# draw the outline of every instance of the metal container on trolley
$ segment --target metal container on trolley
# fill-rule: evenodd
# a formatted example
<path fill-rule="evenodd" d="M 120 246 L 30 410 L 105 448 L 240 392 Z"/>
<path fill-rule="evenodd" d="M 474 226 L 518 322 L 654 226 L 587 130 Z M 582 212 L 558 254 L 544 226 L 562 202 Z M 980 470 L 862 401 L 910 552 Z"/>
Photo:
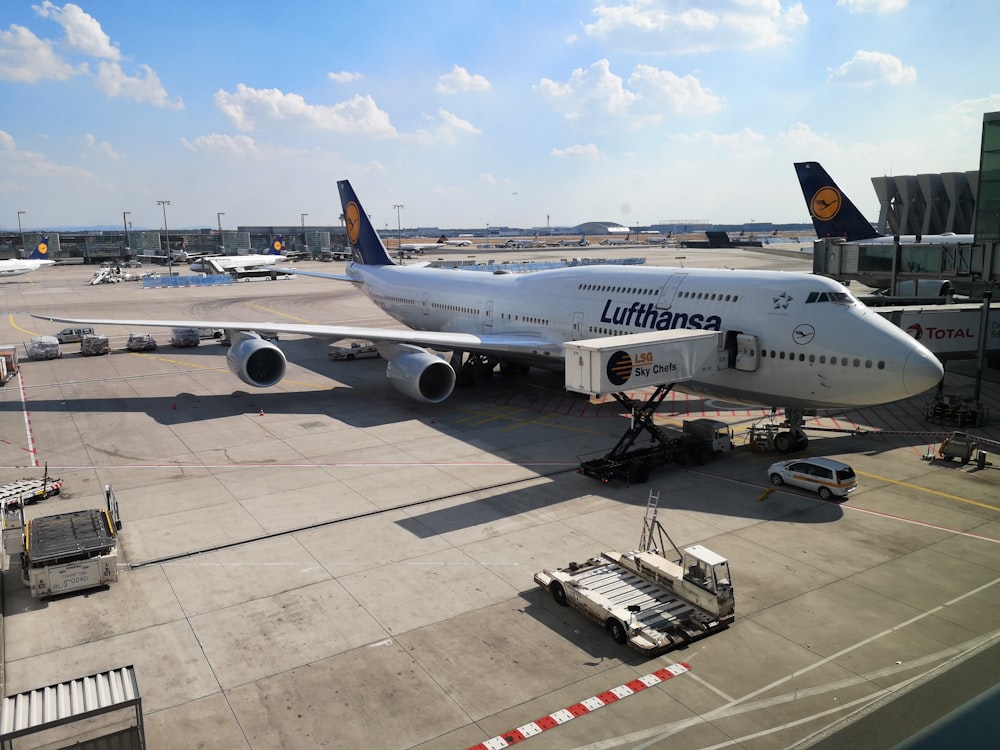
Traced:
<path fill-rule="evenodd" d="M 719 353 L 719 332 L 693 329 L 675 329 L 574 341 L 565 344 L 565 383 L 568 390 L 592 394 L 611 393 L 688 380 L 714 372 L 717 368 Z"/>

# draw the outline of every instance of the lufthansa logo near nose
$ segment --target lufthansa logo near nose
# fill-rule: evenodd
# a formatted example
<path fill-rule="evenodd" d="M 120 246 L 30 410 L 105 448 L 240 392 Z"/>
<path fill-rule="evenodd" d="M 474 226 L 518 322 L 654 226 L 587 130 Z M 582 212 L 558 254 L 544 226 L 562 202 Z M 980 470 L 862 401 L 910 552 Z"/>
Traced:
<path fill-rule="evenodd" d="M 625 384 L 630 378 L 633 367 L 633 363 L 630 353 L 620 350 L 613 353 L 609 359 L 607 364 L 606 371 L 609 382 L 613 385 L 618 386 Z"/>
<path fill-rule="evenodd" d="M 813 326 L 809 324 L 798 324 L 793 330 L 792 336 L 793 340 L 796 344 L 803 345 L 809 344 L 815 336 L 815 330 Z"/>

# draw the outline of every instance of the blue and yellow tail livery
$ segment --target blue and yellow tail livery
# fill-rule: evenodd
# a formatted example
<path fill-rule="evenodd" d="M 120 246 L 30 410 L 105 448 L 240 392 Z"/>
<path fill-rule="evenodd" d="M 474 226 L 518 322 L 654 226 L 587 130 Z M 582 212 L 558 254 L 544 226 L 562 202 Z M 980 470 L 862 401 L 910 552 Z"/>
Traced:
<path fill-rule="evenodd" d="M 385 247 L 363 209 L 349 181 L 344 180 L 337 183 L 341 199 L 347 235 L 355 262 L 370 266 L 385 265 L 394 265 Z"/>
<path fill-rule="evenodd" d="M 800 185 L 813 222 L 817 238 L 842 237 L 848 241 L 857 241 L 871 239 L 880 236 L 864 216 L 841 190 L 818 162 L 803 162 L 794 164 Z"/>

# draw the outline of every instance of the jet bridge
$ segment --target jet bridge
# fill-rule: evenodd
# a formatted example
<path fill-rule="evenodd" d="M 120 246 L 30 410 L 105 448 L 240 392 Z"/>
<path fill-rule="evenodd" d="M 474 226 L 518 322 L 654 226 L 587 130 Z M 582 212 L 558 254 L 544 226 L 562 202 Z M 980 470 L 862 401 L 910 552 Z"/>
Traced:
<path fill-rule="evenodd" d="M 582 462 L 578 471 L 607 483 L 612 478 L 641 482 L 646 480 L 651 469 L 672 461 L 684 462 L 691 459 L 703 462 L 712 452 L 712 443 L 692 434 L 671 436 L 654 423 L 654 414 L 674 384 L 716 372 L 720 355 L 720 333 L 711 331 L 677 329 L 576 341 L 566 345 L 565 362 L 565 381 L 567 390 L 594 395 L 609 393 L 631 412 L 630 427 L 610 452 L 602 457 Z M 653 386 L 653 392 L 644 402 L 628 396 L 628 392 Z M 634 444 L 644 431 L 652 440 L 647 447 L 635 448 Z"/>

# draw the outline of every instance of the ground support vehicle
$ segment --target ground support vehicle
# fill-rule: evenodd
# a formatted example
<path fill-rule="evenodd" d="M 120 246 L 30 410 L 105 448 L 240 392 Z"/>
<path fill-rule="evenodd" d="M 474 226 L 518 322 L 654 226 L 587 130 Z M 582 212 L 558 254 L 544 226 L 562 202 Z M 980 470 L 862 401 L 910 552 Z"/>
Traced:
<path fill-rule="evenodd" d="M 29 343 L 26 348 L 28 356 L 31 360 L 44 360 L 55 359 L 61 357 L 60 343 L 55 336 L 36 336 L 31 338 Z"/>
<path fill-rule="evenodd" d="M 18 373 L 19 369 L 17 351 L 16 346 L 9 346 L 5 347 L 0 347 L 0 386 L 4 385 Z"/>
<path fill-rule="evenodd" d="M 30 588 L 32 597 L 39 598 L 106 585 L 118 580 L 117 561 L 117 531 L 120 527 L 116 501 L 110 486 L 105 486 L 107 508 L 90 509 L 34 518 L 25 522 L 23 505 L 11 503 L 3 510 L 3 551 L 20 562 L 22 582 Z"/>
<path fill-rule="evenodd" d="M 329 347 L 328 356 L 335 360 L 353 360 L 357 358 L 370 357 L 380 357 L 378 349 L 374 344 L 366 342 L 353 342 L 348 346 L 342 346 L 332 345 Z"/>
<path fill-rule="evenodd" d="M 280 270 L 271 268 L 260 268 L 256 269 L 243 269 L 230 271 L 230 274 L 234 281 L 240 282 L 265 280 L 266 281 L 281 280 L 294 278 L 293 274 L 284 273 Z"/>
<path fill-rule="evenodd" d="M 131 352 L 148 351 L 156 350 L 157 346 L 156 342 L 152 335 L 144 333 L 130 333 L 126 343 L 126 349 Z"/>
<path fill-rule="evenodd" d="M 198 329 L 192 328 L 173 328 L 171 335 L 171 347 L 180 348 L 195 347 L 199 345 L 201 339 Z"/>
<path fill-rule="evenodd" d="M 978 469 L 984 469 L 987 464 L 987 452 L 982 449 L 982 445 L 991 444 L 996 448 L 996 442 L 982 439 L 964 432 L 956 431 L 942 441 L 935 453 L 929 453 L 923 457 L 927 460 L 942 459 L 946 461 L 959 460 L 963 466 L 975 459 Z"/>
<path fill-rule="evenodd" d="M 735 600 L 727 559 L 700 545 L 688 546 L 675 562 L 661 554 L 664 532 L 656 519 L 656 496 L 651 492 L 640 549 L 627 552 L 607 551 L 580 564 L 572 562 L 564 568 L 547 569 L 534 574 L 535 583 L 549 591 L 557 604 L 573 607 L 607 629 L 615 642 L 628 645 L 644 655 L 652 656 L 726 628 L 735 619 Z"/>
<path fill-rule="evenodd" d="M 64 480 L 50 478 L 46 476 L 39 479 L 25 479 L 11 482 L 0 485 L 0 507 L 5 507 L 9 504 L 20 504 L 25 505 L 40 501 L 60 493 Z"/>
<path fill-rule="evenodd" d="M 87 335 L 82 338 L 80 344 L 80 352 L 82 356 L 94 356 L 108 354 L 110 353 L 110 345 L 108 337 L 101 335 Z"/>
<path fill-rule="evenodd" d="M 622 479 L 630 483 L 646 482 L 652 469 L 671 463 L 704 465 L 716 455 L 732 450 L 732 437 L 730 429 L 725 423 L 707 419 L 685 420 L 681 435 L 671 435 L 655 424 L 653 417 L 658 407 L 669 391 L 670 385 L 657 386 L 651 398 L 644 403 L 635 400 L 624 393 L 611 393 L 615 399 L 631 410 L 632 416 L 630 427 L 610 452 L 602 457 L 581 462 L 577 472 L 606 483 L 613 479 Z M 644 431 L 652 437 L 647 447 L 635 448 L 634 444 Z"/>

